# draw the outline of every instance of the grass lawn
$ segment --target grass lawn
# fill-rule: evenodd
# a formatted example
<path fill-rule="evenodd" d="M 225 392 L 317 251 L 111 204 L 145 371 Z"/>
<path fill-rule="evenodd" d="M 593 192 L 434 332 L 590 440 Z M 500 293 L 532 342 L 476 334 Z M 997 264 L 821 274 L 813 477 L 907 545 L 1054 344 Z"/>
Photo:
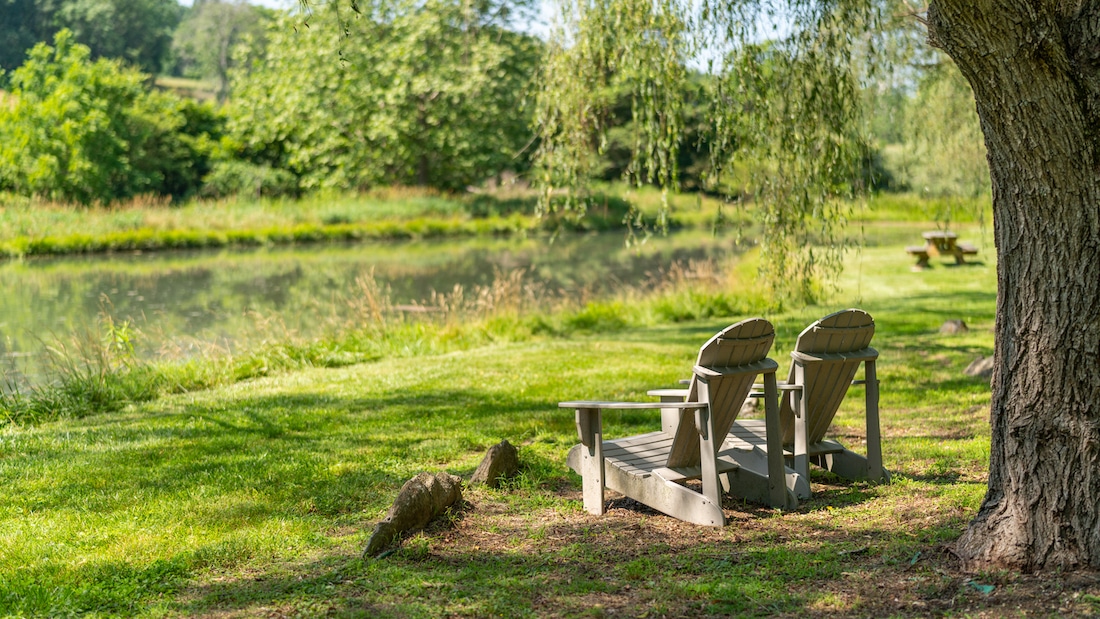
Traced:
<path fill-rule="evenodd" d="M 876 316 L 884 455 L 895 481 L 885 486 L 845 483 L 819 472 L 813 479 L 814 497 L 790 514 L 732 500 L 724 505 L 731 524 L 721 529 L 689 526 L 614 495 L 608 515 L 596 518 L 581 510 L 579 479 L 564 467 L 565 452 L 577 441 L 571 412 L 557 409 L 557 401 L 573 399 L 645 399 L 646 389 L 674 385 L 688 370 L 700 343 L 740 315 L 561 338 L 542 336 L 440 353 L 392 357 L 340 368 L 302 370 L 136 404 L 121 411 L 0 430 L 0 616 L 312 616 L 389 617 L 1010 616 L 1100 614 L 1100 583 L 1086 575 L 962 574 L 949 550 L 983 498 L 989 454 L 988 383 L 961 372 L 976 356 L 992 354 L 996 280 L 991 243 L 974 227 L 963 234 L 981 246 L 980 264 L 912 272 L 903 247 L 919 240 L 920 224 L 883 229 L 860 255 L 853 255 L 830 305 L 774 314 L 778 340 L 772 355 L 783 367 L 798 331 L 832 309 L 859 305 Z M 402 483 L 421 470 L 470 475 L 489 446 L 503 439 L 519 446 L 523 472 L 504 489 L 466 488 L 464 508 L 412 537 L 384 558 L 363 560 L 359 554 Z M 842 442 L 861 450 L 861 393 L 853 392 L 833 427 Z M 654 428 L 656 412 L 625 412 L 605 415 L 608 437 Z M 969 333 L 942 336 L 937 329 L 946 319 L 964 319 Z"/>

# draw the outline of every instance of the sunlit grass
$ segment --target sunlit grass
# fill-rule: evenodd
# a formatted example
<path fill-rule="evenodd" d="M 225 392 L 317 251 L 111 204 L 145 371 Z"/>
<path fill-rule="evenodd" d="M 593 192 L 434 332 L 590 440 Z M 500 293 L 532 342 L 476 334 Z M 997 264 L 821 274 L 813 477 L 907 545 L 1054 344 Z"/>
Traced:
<path fill-rule="evenodd" d="M 368 285 L 358 292 L 365 329 L 332 339 L 289 343 L 226 363 L 224 376 L 142 402 L 120 402 L 116 411 L 0 427 L 0 615 L 187 616 L 203 615 L 468 616 L 582 616 L 596 608 L 638 616 L 813 614 L 875 615 L 876 582 L 892 581 L 902 597 L 940 596 L 965 604 L 969 594 L 939 568 L 937 547 L 957 537 L 981 500 L 989 454 L 988 383 L 961 373 L 974 356 L 991 354 L 995 293 L 994 254 L 983 249 L 978 264 L 912 272 L 904 246 L 923 229 L 916 223 L 889 244 L 876 242 L 849 258 L 838 289 L 826 305 L 774 312 L 755 291 L 750 260 L 731 270 L 700 264 L 648 291 L 550 309 L 527 306 L 519 281 L 502 277 L 490 287 L 437 298 L 437 311 L 421 322 L 384 320 L 386 299 Z M 564 454 L 576 440 L 572 414 L 556 404 L 573 398 L 644 399 L 649 388 L 670 386 L 687 374 L 699 344 L 725 324 L 752 314 L 768 314 L 779 334 L 772 355 L 783 367 L 799 330 L 825 313 L 848 306 L 862 306 L 876 317 L 885 459 L 895 478 L 890 486 L 841 483 L 827 475 L 814 474 L 815 496 L 794 514 L 730 503 L 732 523 L 723 529 L 684 527 L 663 516 L 628 506 L 601 518 L 581 515 L 578 478 L 564 469 Z M 416 535 L 388 559 L 363 561 L 358 554 L 403 481 L 422 470 L 471 474 L 487 447 L 505 438 L 519 447 L 523 474 L 503 490 L 467 489 L 468 508 L 453 524 Z M 833 429 L 853 450 L 863 449 L 859 389 L 842 408 Z M 652 415 L 624 410 L 604 417 L 608 437 L 652 430 Z M 964 319 L 971 330 L 959 336 L 938 333 L 947 319 Z"/>
<path fill-rule="evenodd" d="M 477 194 L 450 195 L 419 188 L 384 188 L 360 194 L 316 193 L 299 199 L 238 197 L 220 200 L 197 200 L 174 205 L 168 198 L 142 196 L 114 206 L 90 208 L 49 203 L 0 192 L 0 256 L 13 256 L 327 242 L 530 234 L 568 230 L 600 230 L 622 228 L 635 219 L 627 217 L 631 208 L 642 214 L 643 227 L 635 231 L 640 238 L 659 232 L 658 215 L 663 203 L 668 206 L 669 226 L 712 230 L 735 229 L 748 234 L 754 231 L 754 205 L 750 202 L 729 203 L 719 198 L 697 194 L 663 195 L 655 189 L 605 184 L 592 197 L 584 219 L 559 214 L 539 219 L 535 214 L 539 194 L 530 190 Z M 955 227 L 990 221 L 987 199 L 928 199 L 912 196 L 883 194 L 851 208 L 851 222 L 923 222 L 930 227 Z M 850 235 L 863 238 L 854 224 Z"/>

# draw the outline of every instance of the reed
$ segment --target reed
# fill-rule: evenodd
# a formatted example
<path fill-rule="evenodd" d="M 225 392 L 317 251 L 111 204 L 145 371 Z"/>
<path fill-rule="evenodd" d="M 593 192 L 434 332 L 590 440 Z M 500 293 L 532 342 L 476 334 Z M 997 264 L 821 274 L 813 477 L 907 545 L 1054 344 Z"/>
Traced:
<path fill-rule="evenodd" d="M 251 314 L 249 331 L 234 335 L 238 344 L 231 348 L 214 342 L 174 342 L 150 359 L 134 354 L 145 342 L 147 335 L 126 322 L 117 322 L 105 305 L 97 325 L 76 333 L 53 337 L 32 373 L 38 378 L 32 383 L 20 379 L 20 372 L 9 370 L 0 393 L 0 422 L 23 425 L 113 411 L 167 394 L 186 392 L 311 367 L 338 367 L 382 359 L 435 354 L 468 349 L 492 343 L 528 341 L 539 338 L 567 338 L 576 334 L 604 332 L 764 309 L 767 305 L 759 293 L 731 293 L 730 282 L 744 276 L 744 268 L 704 261 L 694 261 L 654 273 L 638 287 L 622 286 L 603 296 L 581 290 L 570 297 L 532 281 L 524 269 L 498 270 L 489 284 L 434 292 L 419 304 L 401 305 L 393 303 L 388 289 L 368 273 L 357 278 L 355 288 L 316 305 L 313 329 L 307 335 L 288 328 L 279 314 Z"/>

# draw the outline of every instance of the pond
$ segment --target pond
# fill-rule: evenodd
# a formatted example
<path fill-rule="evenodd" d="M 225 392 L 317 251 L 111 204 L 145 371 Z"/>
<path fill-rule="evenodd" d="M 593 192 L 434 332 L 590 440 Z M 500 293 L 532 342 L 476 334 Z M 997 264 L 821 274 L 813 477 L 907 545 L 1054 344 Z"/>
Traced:
<path fill-rule="evenodd" d="M 388 292 L 389 302 L 396 306 L 422 304 L 435 292 L 451 293 L 457 285 L 467 290 L 492 284 L 494 280 L 521 269 L 524 283 L 536 287 L 548 300 L 568 295 L 588 299 L 612 293 L 620 287 L 651 284 L 673 264 L 702 259 L 723 259 L 735 252 L 733 240 L 696 232 L 652 237 L 638 247 L 626 248 L 622 233 L 580 235 L 554 239 L 476 239 L 456 241 L 277 247 L 233 250 L 120 254 L 84 257 L 36 258 L 0 263 L 0 282 L 9 293 L 0 298 L 0 353 L 11 367 L 12 360 L 32 356 L 51 343 L 80 332 L 101 333 L 104 315 L 139 332 L 139 355 L 170 354 L 185 355 L 197 346 L 220 346 L 231 350 L 245 344 L 243 333 L 275 339 L 287 334 L 309 336 L 350 315 L 349 300 L 366 277 Z"/>

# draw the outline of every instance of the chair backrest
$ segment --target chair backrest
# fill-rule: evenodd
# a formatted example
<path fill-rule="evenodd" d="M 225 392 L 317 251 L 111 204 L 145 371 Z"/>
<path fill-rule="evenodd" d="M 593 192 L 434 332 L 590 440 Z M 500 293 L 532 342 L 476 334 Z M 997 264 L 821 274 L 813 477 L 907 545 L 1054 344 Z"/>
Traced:
<path fill-rule="evenodd" d="M 806 364 L 804 371 L 802 396 L 807 408 L 807 439 L 809 444 L 820 442 L 824 437 L 863 359 L 837 359 Z M 868 348 L 874 333 L 874 321 L 867 312 L 857 309 L 847 309 L 826 316 L 808 326 L 799 336 L 795 348 L 796 352 L 815 354 L 842 354 L 859 352 Z M 788 392 L 781 398 L 781 423 L 783 430 L 783 443 L 788 445 L 794 443 L 793 393 Z M 793 384 L 796 380 L 795 362 L 791 365 L 788 382 Z"/>
<path fill-rule="evenodd" d="M 774 327 L 767 320 L 756 318 L 739 322 L 724 329 L 712 337 L 701 347 L 696 364 L 723 373 L 720 377 L 708 380 L 708 392 L 716 437 L 724 437 L 730 430 L 759 372 L 753 365 L 766 360 L 774 339 Z M 698 466 L 700 462 L 699 434 L 693 416 L 690 412 L 677 427 L 667 466 L 678 467 Z M 687 402 L 698 402 L 700 397 L 699 377 L 693 372 Z M 716 440 L 716 451 L 723 441 Z"/>

